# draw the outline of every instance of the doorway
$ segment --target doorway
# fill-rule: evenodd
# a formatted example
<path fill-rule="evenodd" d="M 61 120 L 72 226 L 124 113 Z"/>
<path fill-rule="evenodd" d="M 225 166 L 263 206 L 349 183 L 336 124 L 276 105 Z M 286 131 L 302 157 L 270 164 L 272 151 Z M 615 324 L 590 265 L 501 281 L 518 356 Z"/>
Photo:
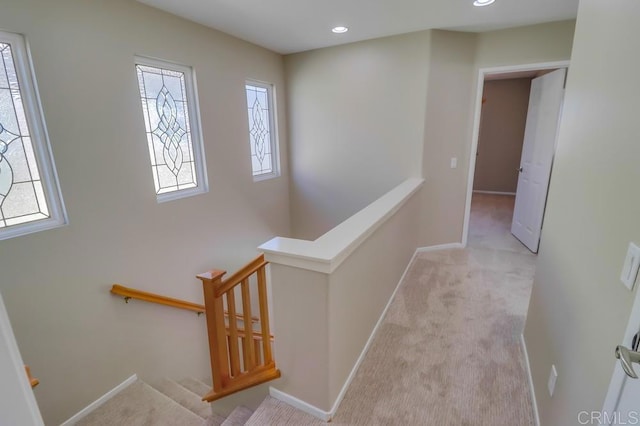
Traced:
<path fill-rule="evenodd" d="M 520 252 L 537 252 L 538 242 L 552 161 L 564 82 L 564 72 L 569 62 L 550 63 L 485 69 L 479 71 L 474 124 L 470 158 L 465 217 L 462 243 Z M 549 110 L 556 111 L 555 122 L 549 123 Z M 537 157 L 532 162 L 532 155 L 548 158 L 541 161 Z M 546 182 L 541 183 L 543 174 L 547 174 Z M 529 231 L 538 227 L 537 235 Z M 541 131 L 548 136 L 540 138 Z M 541 139 L 548 141 L 543 143 L 536 141 Z M 540 154 L 541 146 L 546 153 Z M 550 91 L 558 94 L 550 96 Z"/>

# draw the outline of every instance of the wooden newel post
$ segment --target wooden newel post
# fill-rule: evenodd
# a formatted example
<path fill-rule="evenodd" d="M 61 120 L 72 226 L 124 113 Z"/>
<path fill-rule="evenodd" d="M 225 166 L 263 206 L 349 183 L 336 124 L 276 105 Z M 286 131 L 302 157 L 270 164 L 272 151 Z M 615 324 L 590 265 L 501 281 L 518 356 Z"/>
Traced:
<path fill-rule="evenodd" d="M 227 350 L 226 325 L 224 315 L 224 309 L 222 296 L 216 298 L 216 290 L 221 284 L 222 278 L 226 271 L 218 270 L 213 270 L 196 276 L 203 284 L 204 298 L 211 362 L 213 388 L 214 392 L 220 392 L 228 381 L 230 377 L 229 370 Z"/>

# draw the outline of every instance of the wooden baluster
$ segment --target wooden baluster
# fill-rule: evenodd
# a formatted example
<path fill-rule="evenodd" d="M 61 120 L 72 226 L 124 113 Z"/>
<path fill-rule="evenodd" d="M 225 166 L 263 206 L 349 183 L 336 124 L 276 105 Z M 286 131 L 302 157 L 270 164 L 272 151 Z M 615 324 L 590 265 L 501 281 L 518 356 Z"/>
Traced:
<path fill-rule="evenodd" d="M 241 371 L 240 368 L 239 347 L 238 340 L 237 321 L 236 314 L 235 298 L 234 289 L 231 289 L 226 293 L 227 297 L 227 303 L 229 315 L 229 344 L 230 359 L 229 359 L 232 377 L 237 377 Z"/>
<path fill-rule="evenodd" d="M 266 267 L 263 266 L 257 270 L 257 274 L 259 299 L 260 315 L 260 322 L 262 338 L 264 366 L 272 362 L 272 356 L 270 334 L 267 291 L 266 284 Z"/>
<path fill-rule="evenodd" d="M 216 287 L 220 285 L 222 277 L 227 271 L 215 270 L 196 276 L 202 281 L 203 286 L 207 326 L 211 359 L 212 376 L 214 392 L 220 392 L 229 380 L 229 364 L 227 358 L 227 349 L 226 328 L 224 316 L 224 309 L 222 297 L 216 297 L 215 294 Z"/>
<path fill-rule="evenodd" d="M 249 283 L 249 279 L 245 278 L 241 283 L 244 324 L 245 335 L 243 349 L 244 363 L 245 371 L 251 371 L 256 366 L 253 335 L 251 317 L 251 304 Z"/>
<path fill-rule="evenodd" d="M 261 352 L 259 340 L 261 340 L 255 336 L 253 336 L 255 353 L 255 359 L 256 365 L 262 365 L 261 360 Z"/>

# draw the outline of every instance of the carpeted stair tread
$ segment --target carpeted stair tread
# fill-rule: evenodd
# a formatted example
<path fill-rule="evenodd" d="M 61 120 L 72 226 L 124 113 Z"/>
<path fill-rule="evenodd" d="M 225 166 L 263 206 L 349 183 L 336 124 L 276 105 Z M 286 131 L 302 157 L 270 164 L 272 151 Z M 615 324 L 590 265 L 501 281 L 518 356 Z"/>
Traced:
<path fill-rule="evenodd" d="M 221 426 L 224 422 L 227 419 L 224 417 L 214 413 L 207 418 L 205 424 L 204 422 L 204 426 Z"/>
<path fill-rule="evenodd" d="M 179 380 L 178 383 L 185 388 L 198 395 L 201 397 L 207 394 L 211 391 L 212 387 L 211 385 L 207 384 L 202 381 L 192 378 L 184 378 L 186 379 Z"/>
<path fill-rule="evenodd" d="M 227 418 L 222 424 L 222 426 L 244 426 L 247 422 L 249 418 L 253 415 L 253 411 L 245 406 L 238 406 L 231 412 Z"/>
<path fill-rule="evenodd" d="M 200 417 L 204 420 L 211 416 L 212 412 L 210 404 L 203 401 L 200 396 L 187 389 L 171 379 L 164 378 L 155 388 L 159 391 L 175 401 L 182 406 Z"/>
<path fill-rule="evenodd" d="M 289 425 L 291 426 L 296 425 L 315 426 L 326 425 L 326 423 L 277 399 L 267 396 L 246 423 L 245 426 L 261 426 L 276 425 L 280 426 Z"/>
<path fill-rule="evenodd" d="M 203 419 L 182 406 L 157 390 L 138 380 L 114 396 L 101 406 L 76 423 L 76 425 L 99 426 L 125 425 L 130 426 L 146 426 L 150 425 L 159 426 L 199 426 L 203 425 Z"/>

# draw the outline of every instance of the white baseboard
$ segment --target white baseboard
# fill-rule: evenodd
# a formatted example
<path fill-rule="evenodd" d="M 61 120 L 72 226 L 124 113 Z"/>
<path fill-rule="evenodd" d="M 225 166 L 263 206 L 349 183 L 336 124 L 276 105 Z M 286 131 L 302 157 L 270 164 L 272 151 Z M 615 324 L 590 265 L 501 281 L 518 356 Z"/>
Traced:
<path fill-rule="evenodd" d="M 462 243 L 448 243 L 446 244 L 435 245 L 433 246 L 421 247 L 416 250 L 416 253 L 421 252 L 427 252 L 443 250 L 452 249 L 461 249 L 465 247 Z"/>
<path fill-rule="evenodd" d="M 321 420 L 328 422 L 332 420 L 336 413 L 350 385 L 353 380 L 371 345 L 377 332 L 383 321 L 386 314 L 395 298 L 396 294 L 406 275 L 413 263 L 415 258 L 418 253 L 426 250 L 417 249 L 407 265 L 386 305 L 381 314 L 368 339 L 338 395 L 330 411 L 325 411 L 293 396 L 272 387 L 270 389 L 270 395 Z M 454 245 L 462 247 L 458 242 Z"/>
<path fill-rule="evenodd" d="M 335 415 L 346 393 L 358 370 L 373 342 L 374 338 L 386 315 L 406 275 L 413 263 L 418 252 L 418 250 L 416 250 L 400 278 L 394 290 L 381 314 L 356 362 L 353 367 L 334 403 L 330 412 L 329 412 L 332 419 Z"/>
<path fill-rule="evenodd" d="M 90 404 L 79 412 L 63 423 L 62 422 L 61 426 L 69 426 L 73 425 L 83 418 L 89 414 L 94 411 L 118 393 L 120 392 L 136 381 L 138 378 L 136 373 L 118 385 Z"/>
<path fill-rule="evenodd" d="M 505 195 L 514 196 L 517 194 L 514 192 L 507 192 L 493 191 L 477 190 L 473 190 L 473 193 L 485 194 L 496 195 Z"/>
<path fill-rule="evenodd" d="M 529 359 L 528 353 L 523 333 L 520 337 L 521 345 L 525 359 L 525 364 L 529 383 L 531 400 L 534 413 L 534 420 L 536 426 L 540 426 L 540 421 L 535 392 Z"/>

